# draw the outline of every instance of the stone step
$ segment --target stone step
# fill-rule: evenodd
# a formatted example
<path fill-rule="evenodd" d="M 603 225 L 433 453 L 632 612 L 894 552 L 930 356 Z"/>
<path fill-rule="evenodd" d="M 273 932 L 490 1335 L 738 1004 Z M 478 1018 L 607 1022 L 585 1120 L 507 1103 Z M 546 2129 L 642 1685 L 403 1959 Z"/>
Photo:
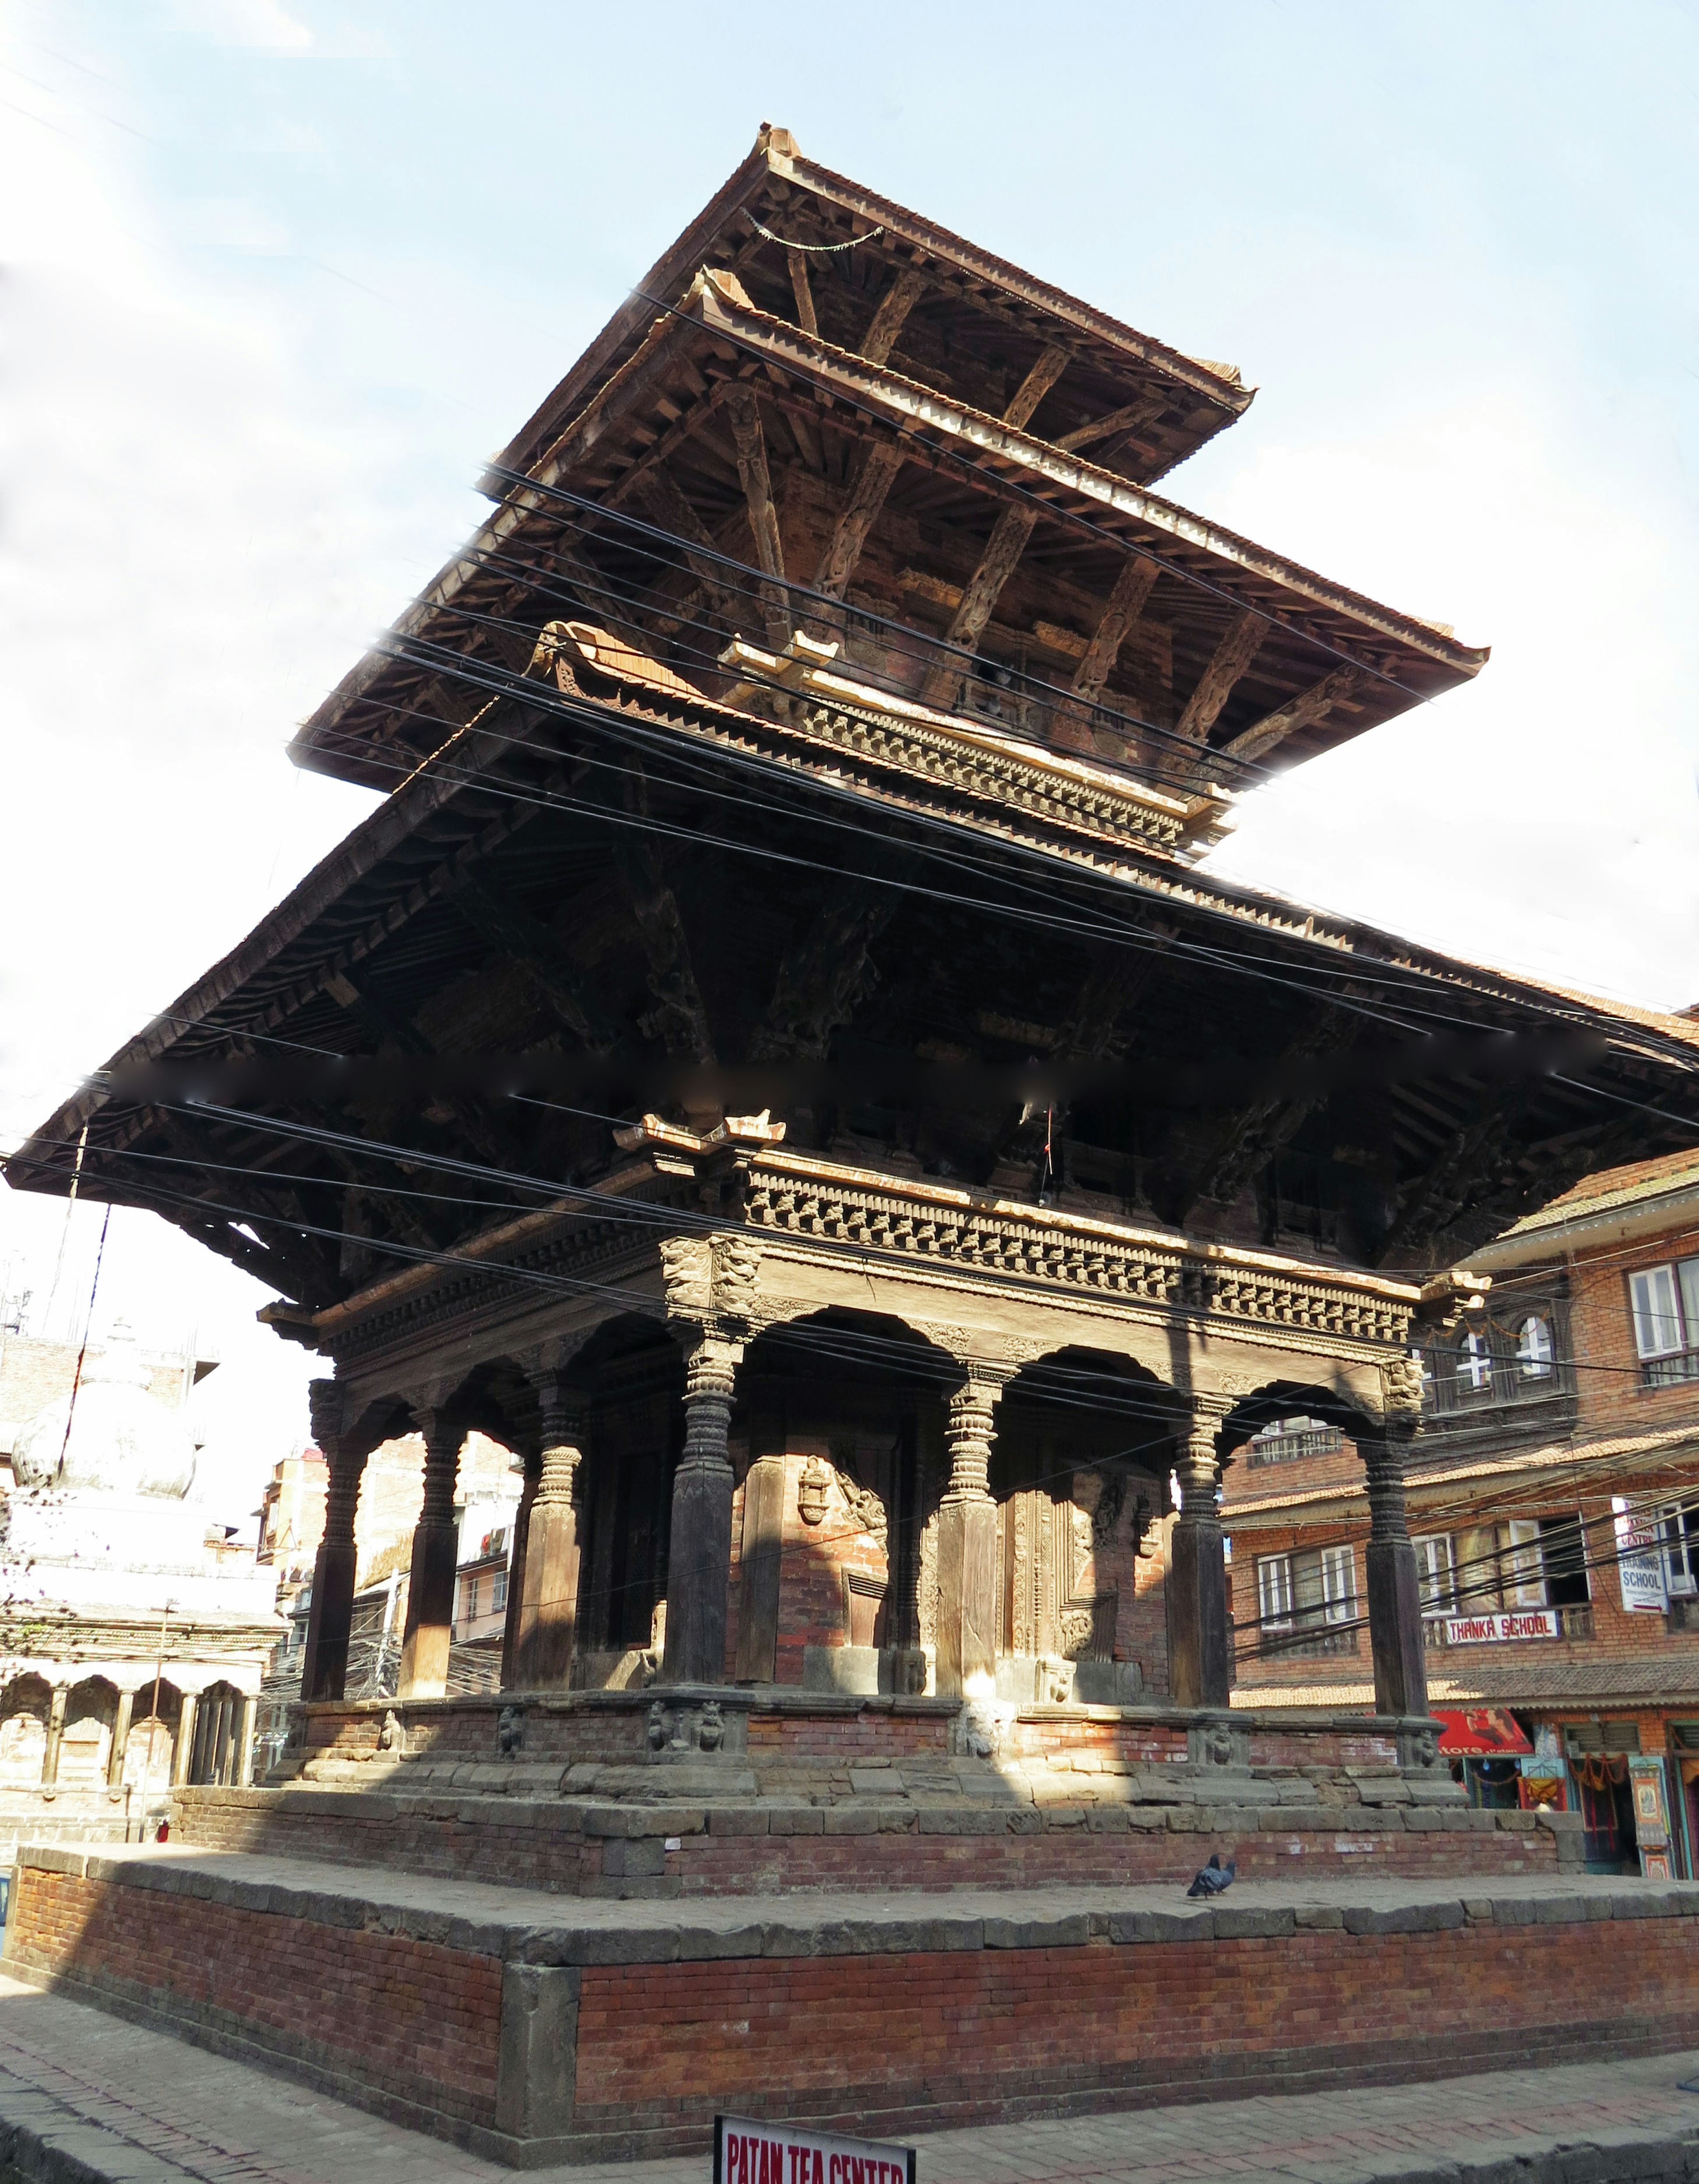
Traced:
<path fill-rule="evenodd" d="M 868 1791 L 828 1800 L 758 1795 L 731 1773 L 716 1776 L 710 1794 L 661 1798 L 660 1789 L 685 1787 L 671 1773 L 648 1776 L 649 1800 L 615 1794 L 534 1797 L 515 1791 L 432 1786 L 409 1773 L 343 1785 L 181 1791 L 174 1803 L 174 1836 L 192 1847 L 322 1858 L 443 1875 L 531 1883 L 571 1894 L 687 1897 L 828 1887 L 854 1890 L 1161 1881 L 1188 1878 L 1212 1851 L 1236 1856 L 1247 1877 L 1315 1874 L 1546 1873 L 1579 1868 L 1583 1847 L 1579 1819 L 1564 1814 L 1483 1812 L 1410 1796 L 1381 1801 L 1371 1778 L 1362 1800 L 1345 1806 L 1290 1795 L 1310 1783 L 1265 1785 L 1279 1800 L 1238 1802 L 1247 1786 L 1219 1777 L 1159 1781 L 1160 1800 L 1082 1802 L 944 1792 L 941 1784 L 904 1769 L 867 1770 Z"/>
<path fill-rule="evenodd" d="M 521 2165 L 699 2149 L 716 2110 L 765 2113 L 891 2136 L 971 2120 L 1139 2105 L 1200 2094 L 1367 2081 L 1478 2068 L 1510 2049 L 1527 2062 L 1657 2051 L 1699 2042 L 1699 1885 L 1597 1880 L 1242 1880 L 1217 1901 L 1189 1901 L 1179 1886 L 805 1895 L 621 1903 L 270 1857 L 211 1854 L 174 1847 L 21 1852 L 6 1939 L 7 1970 L 227 2052 L 262 2056 L 330 2092 Z"/>

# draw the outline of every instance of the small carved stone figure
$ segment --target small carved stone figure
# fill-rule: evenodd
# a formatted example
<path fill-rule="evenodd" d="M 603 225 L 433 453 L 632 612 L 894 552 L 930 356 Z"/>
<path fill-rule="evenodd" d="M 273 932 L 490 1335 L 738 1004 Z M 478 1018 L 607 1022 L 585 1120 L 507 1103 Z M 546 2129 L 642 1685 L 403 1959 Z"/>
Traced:
<path fill-rule="evenodd" d="M 1208 1730 L 1206 1741 L 1206 1756 L 1209 1763 L 1222 1766 L 1231 1765 L 1234 1757 L 1234 1742 L 1231 1730 L 1223 1724 L 1216 1724 Z"/>
<path fill-rule="evenodd" d="M 657 1700 L 650 1708 L 647 1719 L 646 1735 L 650 1748 L 658 1752 L 663 1748 L 667 1740 L 667 1725 L 665 1708 Z"/>
<path fill-rule="evenodd" d="M 802 1522 L 811 1528 L 819 1525 L 825 1516 L 831 1475 L 830 1468 L 817 1457 L 811 1457 L 805 1466 L 799 1478 L 798 1490 L 798 1513 Z"/>
<path fill-rule="evenodd" d="M 401 1723 L 393 1708 L 386 1711 L 378 1739 L 379 1750 L 385 1752 L 397 1751 L 403 1748 L 403 1733 Z"/>
<path fill-rule="evenodd" d="M 722 1743 L 725 1731 L 721 1711 L 718 1702 L 710 1700 L 704 1706 L 699 1729 L 699 1745 L 703 1751 L 711 1752 L 717 1750 Z"/>
<path fill-rule="evenodd" d="M 525 1709 L 510 1705 L 502 1709 L 498 1719 L 497 1737 L 499 1753 L 504 1758 L 515 1758 L 524 1747 L 526 1724 Z"/>

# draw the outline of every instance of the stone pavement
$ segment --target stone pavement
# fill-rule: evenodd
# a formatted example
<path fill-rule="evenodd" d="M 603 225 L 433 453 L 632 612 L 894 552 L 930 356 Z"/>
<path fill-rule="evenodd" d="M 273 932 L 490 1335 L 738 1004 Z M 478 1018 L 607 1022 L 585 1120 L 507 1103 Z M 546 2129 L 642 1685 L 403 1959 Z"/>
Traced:
<path fill-rule="evenodd" d="M 918 2140 L 922 2184 L 1211 2184 L 1217 2180 L 1285 2179 L 1312 2184 L 1617 2184 L 1618 2179 L 1699 2177 L 1699 2053 L 1352 2091 L 1247 2099 L 938 2133 Z M 36 2184 L 498 2184 L 516 2174 L 253 2068 L 68 2001 L 0 1978 L 0 2162 Z M 699 2157 L 532 2172 L 565 2184 L 705 2184 L 710 2163 Z"/>

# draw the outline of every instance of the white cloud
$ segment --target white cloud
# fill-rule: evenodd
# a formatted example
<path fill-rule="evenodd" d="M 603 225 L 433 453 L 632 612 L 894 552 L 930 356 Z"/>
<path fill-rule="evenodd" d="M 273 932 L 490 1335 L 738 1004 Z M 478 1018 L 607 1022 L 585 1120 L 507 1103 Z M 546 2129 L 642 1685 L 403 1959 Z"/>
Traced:
<path fill-rule="evenodd" d="M 1239 832 L 1212 866 L 1451 949 L 1560 982 L 1670 1006 L 1699 999 L 1699 800 L 1695 796 L 1691 699 L 1699 661 L 1689 602 L 1699 575 L 1689 513 L 1649 481 L 1628 495 L 1621 474 L 1577 472 L 1557 454 L 1581 438 L 1531 407 L 1525 389 L 1489 389 L 1348 445 L 1273 445 L 1228 481 L 1212 504 L 1226 521 L 1394 604 L 1457 622 L 1464 642 L 1491 644 L 1492 657 L 1473 684 L 1380 729 L 1248 800 Z"/>
<path fill-rule="evenodd" d="M 371 804 L 368 795 L 295 772 L 282 752 L 286 738 L 423 572 L 409 546 L 441 526 L 421 515 L 398 433 L 316 398 L 295 360 L 288 323 L 215 279 L 194 279 L 164 250 L 124 168 L 70 104 L 40 95 L 41 125 L 0 131 L 7 411 L 11 415 L 0 549 L 8 841 L 0 867 L 0 1144 L 40 1122 L 80 1078 L 217 959 Z M 169 1345 L 198 1323 L 227 1358 L 204 1401 L 217 1426 L 220 1496 L 251 1507 L 252 1480 L 304 1432 L 304 1357 L 253 1323 L 264 1290 L 149 1216 L 115 1217 L 95 1320 L 123 1306 L 145 1340 Z M 0 1191 L 0 1256 L 44 1294 L 64 1217 L 61 1206 Z M 86 1306 L 97 1212 L 81 1208 L 58 1314 Z"/>

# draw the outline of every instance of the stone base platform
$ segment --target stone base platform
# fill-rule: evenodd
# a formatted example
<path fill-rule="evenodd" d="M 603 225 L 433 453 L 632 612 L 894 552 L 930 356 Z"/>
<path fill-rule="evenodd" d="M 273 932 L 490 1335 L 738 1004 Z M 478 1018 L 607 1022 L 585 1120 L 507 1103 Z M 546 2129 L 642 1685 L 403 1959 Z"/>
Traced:
<path fill-rule="evenodd" d="M 703 2149 L 716 2109 L 803 2120 L 891 2137 L 968 2123 L 1434 2076 L 1483 2068 L 1668 2051 L 1699 2040 L 1699 1886 L 1597 1880 L 1249 1880 L 1215 1903 L 1188 1902 L 1176 1887 L 960 1891 L 944 1900 L 901 1892 L 614 1903 L 254 1856 L 222 1856 L 173 1847 L 109 1852 L 40 1848 L 20 1853 L 6 1941 L 7 1971 L 216 2048 L 300 2075 L 322 2089 L 518 2166 Z"/>
<path fill-rule="evenodd" d="M 1580 1864 L 1579 1823 L 1564 1815 L 1473 1812 L 1434 1751 L 1429 1725 L 1355 1715 L 1210 1715 L 1161 1708 L 964 1710 L 957 1703 L 746 1691 L 308 1707 L 284 1778 L 255 1789 L 190 1789 L 175 1797 L 173 1834 L 194 1847 L 306 1858 L 623 1899 L 828 1889 L 881 1891 L 1163 1883 L 1188 1880 L 1212 1850 L 1235 1857 L 1245 1876 L 1552 1875 Z"/>

